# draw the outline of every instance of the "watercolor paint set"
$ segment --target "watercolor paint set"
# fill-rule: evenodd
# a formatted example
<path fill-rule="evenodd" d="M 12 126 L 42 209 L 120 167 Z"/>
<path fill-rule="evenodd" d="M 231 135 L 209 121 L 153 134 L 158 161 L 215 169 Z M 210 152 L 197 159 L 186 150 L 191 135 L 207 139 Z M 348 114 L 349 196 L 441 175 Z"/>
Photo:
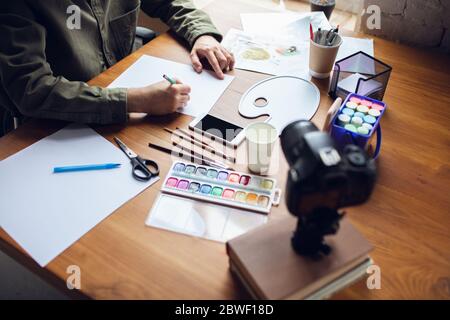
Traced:
<path fill-rule="evenodd" d="M 380 138 L 377 144 L 381 144 L 381 133 L 378 129 L 380 125 L 380 121 L 386 110 L 387 106 L 384 102 L 352 93 L 347 96 L 344 102 L 332 121 L 331 126 L 331 135 L 336 142 L 338 146 L 344 146 L 350 143 L 356 144 L 363 148 L 366 147 L 376 130 Z"/>
<path fill-rule="evenodd" d="M 172 166 L 163 183 L 162 191 L 166 193 L 183 196 L 195 199 L 254 211 L 262 213 L 269 213 L 272 205 L 278 205 L 280 200 L 281 190 L 276 187 L 276 180 L 271 178 L 258 176 L 230 170 L 223 170 L 207 166 L 181 162 L 175 162 Z"/>

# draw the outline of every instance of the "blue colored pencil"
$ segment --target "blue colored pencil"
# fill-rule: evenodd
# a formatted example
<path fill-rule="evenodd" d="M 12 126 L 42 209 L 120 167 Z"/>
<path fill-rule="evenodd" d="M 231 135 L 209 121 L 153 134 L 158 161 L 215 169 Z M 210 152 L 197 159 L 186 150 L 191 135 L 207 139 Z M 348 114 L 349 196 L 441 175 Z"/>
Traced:
<path fill-rule="evenodd" d="M 78 171 L 101 170 L 118 168 L 122 165 L 119 163 L 107 163 L 105 164 L 95 164 L 81 165 L 71 166 L 55 167 L 53 170 L 54 173 L 75 172 Z"/>

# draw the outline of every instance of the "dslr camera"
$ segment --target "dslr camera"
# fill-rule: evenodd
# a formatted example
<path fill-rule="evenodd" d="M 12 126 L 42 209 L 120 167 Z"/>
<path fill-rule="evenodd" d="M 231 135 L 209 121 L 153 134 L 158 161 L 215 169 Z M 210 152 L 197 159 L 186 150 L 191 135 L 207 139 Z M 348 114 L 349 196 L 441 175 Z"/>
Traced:
<path fill-rule="evenodd" d="M 345 212 L 339 212 L 338 209 L 364 203 L 369 199 L 375 184 L 377 173 L 374 160 L 370 158 L 364 150 L 355 145 L 346 145 L 342 150 L 338 150 L 332 138 L 327 133 L 320 131 L 311 121 L 301 120 L 289 124 L 282 132 L 280 139 L 283 152 L 290 167 L 288 174 L 286 190 L 286 199 L 288 210 L 294 215 L 298 217 L 297 227 L 291 240 L 294 250 L 301 255 L 313 256 L 323 254 L 329 254 L 331 249 L 324 241 L 324 236 L 337 233 L 339 227 L 339 222 Z"/>

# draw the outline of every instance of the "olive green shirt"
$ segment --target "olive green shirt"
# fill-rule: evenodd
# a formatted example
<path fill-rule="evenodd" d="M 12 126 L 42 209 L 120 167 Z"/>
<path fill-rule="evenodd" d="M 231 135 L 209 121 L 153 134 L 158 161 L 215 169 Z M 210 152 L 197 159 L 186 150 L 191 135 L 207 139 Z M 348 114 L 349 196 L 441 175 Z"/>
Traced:
<path fill-rule="evenodd" d="M 0 5 L 0 106 L 27 117 L 45 118 L 87 123 L 97 123 L 104 124 L 125 122 L 127 118 L 126 89 L 122 88 L 111 89 L 89 86 L 85 83 L 132 52 L 138 14 L 140 9 L 151 16 L 160 18 L 177 34 L 182 37 L 192 46 L 196 39 L 203 34 L 210 34 L 220 41 L 221 36 L 205 13 L 195 8 L 190 0 L 37 0 L 1 0 Z M 80 12 L 79 26 L 76 17 L 76 11 Z"/>

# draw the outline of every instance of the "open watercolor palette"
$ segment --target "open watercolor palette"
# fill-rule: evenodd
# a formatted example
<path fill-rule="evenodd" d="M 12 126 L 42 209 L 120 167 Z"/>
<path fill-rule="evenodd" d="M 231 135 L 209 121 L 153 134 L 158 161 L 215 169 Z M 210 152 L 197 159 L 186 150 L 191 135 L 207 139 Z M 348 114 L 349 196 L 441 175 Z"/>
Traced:
<path fill-rule="evenodd" d="M 281 190 L 276 187 L 276 180 L 267 177 L 263 177 L 229 170 L 219 170 L 215 168 L 206 166 L 180 162 L 175 162 L 172 166 L 163 184 L 162 191 L 170 194 L 179 195 L 191 198 L 250 210 L 263 213 L 269 213 L 272 205 L 278 205 L 280 200 Z"/>

